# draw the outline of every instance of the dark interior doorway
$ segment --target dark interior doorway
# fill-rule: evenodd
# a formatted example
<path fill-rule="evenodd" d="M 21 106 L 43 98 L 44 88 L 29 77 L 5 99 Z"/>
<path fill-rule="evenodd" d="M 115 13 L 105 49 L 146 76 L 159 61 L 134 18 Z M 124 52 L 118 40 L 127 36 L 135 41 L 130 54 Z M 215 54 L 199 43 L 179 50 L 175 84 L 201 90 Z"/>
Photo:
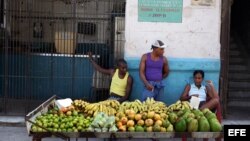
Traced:
<path fill-rule="evenodd" d="M 250 5 L 249 0 L 232 0 L 231 12 L 230 37 L 230 43 L 228 53 L 229 64 L 228 69 L 228 81 L 227 114 L 227 118 L 232 119 L 250 119 L 250 102 L 249 104 L 250 96 L 250 56 L 250 20 L 249 15 L 250 17 L 250 11 L 249 7 Z"/>
<path fill-rule="evenodd" d="M 237 34 L 239 38 L 242 42 L 247 53 L 250 53 L 250 16 L 250 10 L 249 8 L 250 4 L 249 0 L 243 0 L 237 1 L 239 0 L 234 0 L 232 5 L 231 12 L 231 36 L 234 36 L 234 34 Z"/>

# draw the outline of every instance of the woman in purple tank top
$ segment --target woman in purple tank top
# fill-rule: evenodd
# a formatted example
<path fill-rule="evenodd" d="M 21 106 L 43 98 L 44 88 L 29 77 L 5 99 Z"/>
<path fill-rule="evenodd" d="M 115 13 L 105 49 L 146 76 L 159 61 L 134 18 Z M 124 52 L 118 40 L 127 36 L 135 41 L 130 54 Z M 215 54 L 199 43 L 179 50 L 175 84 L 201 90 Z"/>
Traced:
<path fill-rule="evenodd" d="M 158 40 L 157 40 L 152 44 L 152 48 L 150 48 L 154 51 L 144 54 L 141 58 L 141 60 L 139 69 L 140 77 L 144 84 L 144 89 L 142 94 L 141 101 L 145 101 L 147 98 L 148 97 L 152 97 L 155 99 L 157 99 L 158 95 L 160 95 L 164 93 L 164 86 L 162 80 L 168 76 L 169 72 L 168 62 L 166 57 L 164 55 L 163 57 L 165 45 L 162 41 Z"/>

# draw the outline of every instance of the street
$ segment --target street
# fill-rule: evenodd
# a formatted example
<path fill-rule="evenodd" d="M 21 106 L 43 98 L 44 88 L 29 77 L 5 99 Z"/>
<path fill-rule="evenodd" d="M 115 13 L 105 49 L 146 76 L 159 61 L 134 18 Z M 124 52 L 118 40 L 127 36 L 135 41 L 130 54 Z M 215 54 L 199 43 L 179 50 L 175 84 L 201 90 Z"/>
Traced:
<path fill-rule="evenodd" d="M 26 129 L 26 127 L 15 127 L 5 126 L 1 126 L 0 129 L 0 137 L 1 135 L 0 141 L 32 141 L 32 137 L 28 135 L 28 133 Z M 82 138 L 78 139 L 74 138 L 71 138 L 70 141 L 103 141 L 104 139 L 89 138 L 89 139 Z M 118 139 L 115 141 L 148 141 L 152 141 L 152 139 Z M 63 139 L 57 138 L 45 138 L 41 140 L 44 141 L 63 141 Z M 181 141 L 181 139 L 179 138 L 172 138 L 168 139 L 161 139 L 158 141 Z M 202 139 L 192 139 L 190 138 L 186 140 L 189 141 L 194 141 L 192 140 L 198 141 L 202 141 Z M 213 139 L 208 140 L 211 141 L 213 141 Z"/>

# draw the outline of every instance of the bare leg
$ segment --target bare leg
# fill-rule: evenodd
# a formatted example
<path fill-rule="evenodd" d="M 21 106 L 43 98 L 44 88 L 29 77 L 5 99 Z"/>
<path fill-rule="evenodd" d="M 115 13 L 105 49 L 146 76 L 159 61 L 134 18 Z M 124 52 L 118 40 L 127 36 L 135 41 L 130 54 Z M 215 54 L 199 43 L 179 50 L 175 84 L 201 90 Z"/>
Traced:
<path fill-rule="evenodd" d="M 201 110 L 207 108 L 211 110 L 217 107 L 219 103 L 219 99 L 217 98 L 213 98 L 200 107 Z"/>

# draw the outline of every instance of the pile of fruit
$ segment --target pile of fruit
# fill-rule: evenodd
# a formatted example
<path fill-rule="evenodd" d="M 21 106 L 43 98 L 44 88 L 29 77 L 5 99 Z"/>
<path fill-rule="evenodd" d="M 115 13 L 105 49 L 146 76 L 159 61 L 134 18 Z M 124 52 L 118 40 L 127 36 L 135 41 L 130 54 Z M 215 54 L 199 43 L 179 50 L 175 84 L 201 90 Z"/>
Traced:
<path fill-rule="evenodd" d="M 93 120 L 93 118 L 91 117 L 84 117 L 84 115 L 80 113 L 79 113 L 75 110 L 74 109 L 65 111 L 64 112 L 55 108 L 51 110 L 50 110 L 46 113 L 36 117 L 35 122 L 37 125 L 37 127 L 34 123 L 31 127 L 31 131 L 34 132 L 47 132 L 47 130 L 53 132 L 84 132 L 89 127 Z"/>
<path fill-rule="evenodd" d="M 58 132 L 82 132 L 86 131 L 97 132 L 114 132 L 118 131 L 125 132 L 127 131 L 132 132 L 211 132 L 218 132 L 222 130 L 222 126 L 217 119 L 215 114 L 210 111 L 209 109 L 205 109 L 201 111 L 196 109 L 192 109 L 188 101 L 178 101 L 172 105 L 168 106 L 162 102 L 156 101 L 149 97 L 146 101 L 142 102 L 138 100 L 127 102 L 120 103 L 115 100 L 107 100 L 96 103 L 91 103 L 81 100 L 75 100 L 70 107 L 63 108 L 59 109 L 55 107 L 51 109 L 46 113 L 39 116 L 35 119 L 35 124 L 31 126 L 31 131 L 36 132 L 43 132 L 47 131 Z"/>
<path fill-rule="evenodd" d="M 169 119 L 170 123 L 174 125 L 174 130 L 177 132 L 198 132 L 196 131 L 205 132 L 210 132 L 210 131 L 214 132 L 218 132 L 222 130 L 222 126 L 221 125 L 217 119 L 216 115 L 209 110 L 210 109 L 205 109 L 201 111 L 199 110 L 194 109 L 190 110 L 191 109 L 187 109 L 183 110 L 180 110 L 176 112 L 172 112 L 167 116 L 169 116 L 168 121 Z"/>
<path fill-rule="evenodd" d="M 72 105 L 80 112 L 81 112 L 89 116 L 94 116 L 94 117 L 100 112 L 102 112 L 110 116 L 113 115 L 115 115 L 117 110 L 119 109 L 120 103 L 116 100 L 107 100 L 96 103 L 89 103 L 85 101 L 81 100 L 74 100 Z"/>
<path fill-rule="evenodd" d="M 115 117 L 113 116 L 109 116 L 106 114 L 102 112 L 99 112 L 94 119 L 90 126 L 87 130 L 87 131 L 92 132 L 116 132 L 118 130 L 115 124 Z"/>
<path fill-rule="evenodd" d="M 121 112 L 117 113 L 116 116 L 116 124 L 119 130 L 119 131 L 126 132 L 124 131 L 137 132 L 145 132 L 143 131 L 152 132 L 172 132 L 174 131 L 173 126 L 170 122 L 167 121 L 167 115 L 164 113 L 159 114 L 153 111 L 150 111 L 141 113 L 137 113 L 133 110 L 126 110 L 126 112 L 125 113 Z"/>

